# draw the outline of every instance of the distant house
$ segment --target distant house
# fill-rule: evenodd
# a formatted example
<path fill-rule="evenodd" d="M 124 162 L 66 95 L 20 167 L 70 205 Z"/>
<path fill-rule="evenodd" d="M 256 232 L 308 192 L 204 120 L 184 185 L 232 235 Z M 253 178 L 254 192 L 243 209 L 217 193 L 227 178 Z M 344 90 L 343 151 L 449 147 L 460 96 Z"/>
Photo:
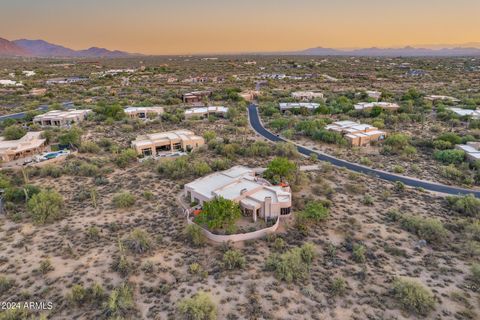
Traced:
<path fill-rule="evenodd" d="M 381 108 L 385 110 L 390 110 L 395 111 L 393 110 L 397 110 L 401 107 L 399 105 L 395 103 L 385 102 L 361 102 L 354 105 L 354 109 L 357 110 L 364 110 L 373 109 L 371 108 L 377 107 Z"/>
<path fill-rule="evenodd" d="M 184 103 L 192 104 L 193 103 L 198 103 L 202 102 L 204 98 L 211 96 L 212 92 L 210 91 L 196 91 L 192 92 L 183 94 L 182 99 Z"/>
<path fill-rule="evenodd" d="M 92 113 L 92 110 L 88 109 L 82 109 L 80 110 L 72 109 L 70 110 L 53 110 L 43 114 L 35 116 L 33 119 L 33 123 L 39 125 L 43 127 L 47 127 L 51 126 L 58 127 L 68 126 L 75 123 L 79 123 L 86 119 L 88 114 Z"/>
<path fill-rule="evenodd" d="M 456 102 L 460 102 L 460 100 L 456 98 L 450 96 L 438 95 L 429 95 L 424 98 L 426 99 L 434 102 L 437 101 L 447 101 Z"/>
<path fill-rule="evenodd" d="M 194 132 L 187 130 L 176 130 L 172 131 L 156 133 L 139 136 L 131 143 L 132 147 L 136 150 L 137 154 L 145 156 L 157 156 L 163 153 L 172 153 L 178 151 L 191 151 L 201 146 L 205 143 L 203 138 L 194 134 Z"/>
<path fill-rule="evenodd" d="M 480 112 L 479 110 L 467 109 L 452 107 L 448 107 L 450 108 L 446 108 L 446 109 L 451 111 L 460 117 L 464 117 L 469 116 L 474 119 L 480 119 Z"/>
<path fill-rule="evenodd" d="M 26 77 L 30 77 L 35 75 L 36 74 L 35 71 L 34 71 L 24 70 L 26 71 L 22 71 L 22 74 L 26 76 Z"/>
<path fill-rule="evenodd" d="M 324 98 L 324 94 L 320 92 L 312 91 L 298 91 L 290 93 L 293 99 L 304 101 L 310 101 L 316 99 L 322 99 Z"/>
<path fill-rule="evenodd" d="M 164 108 L 162 107 L 157 106 L 149 107 L 133 107 L 131 106 L 124 109 L 124 112 L 131 118 L 147 119 L 149 114 L 153 115 L 157 117 L 164 113 Z"/>
<path fill-rule="evenodd" d="M 240 97 L 249 102 L 253 101 L 255 99 L 260 95 L 260 91 L 252 90 L 247 90 L 239 93 L 238 94 Z"/>
<path fill-rule="evenodd" d="M 29 93 L 32 96 L 41 96 L 45 94 L 47 90 L 48 89 L 42 88 L 34 88 L 30 90 Z"/>
<path fill-rule="evenodd" d="M 46 82 L 47 85 L 60 84 L 69 84 L 74 83 L 85 82 L 89 80 L 88 78 L 76 77 L 68 77 L 64 78 L 56 78 L 48 79 Z"/>
<path fill-rule="evenodd" d="M 218 197 L 222 197 L 226 199 L 231 200 L 239 204 L 241 209 L 245 215 L 251 216 L 254 222 L 259 217 L 266 220 L 273 219 L 290 214 L 292 203 L 292 197 L 290 187 L 286 186 L 272 186 L 268 181 L 256 177 L 254 170 L 241 166 L 236 166 L 221 172 L 217 172 L 189 183 L 184 186 L 184 191 L 185 195 L 190 201 L 199 203 L 201 205 Z"/>
<path fill-rule="evenodd" d="M 457 145 L 456 144 L 455 149 L 459 150 L 463 150 L 465 153 L 467 160 L 471 162 L 475 162 L 480 159 L 480 142 L 467 142 L 467 144 L 463 145 Z"/>
<path fill-rule="evenodd" d="M 381 98 L 382 94 L 383 93 L 379 91 L 367 90 L 366 93 L 368 97 L 376 100 L 377 101 Z"/>
<path fill-rule="evenodd" d="M 0 80 L 0 85 L 5 86 L 10 86 L 21 87 L 23 86 L 22 82 L 19 82 L 11 80 Z"/>
<path fill-rule="evenodd" d="M 318 108 L 320 105 L 317 103 L 279 103 L 279 108 L 281 112 L 284 112 L 288 110 L 305 108 L 306 109 L 310 110 L 314 110 Z"/>
<path fill-rule="evenodd" d="M 227 113 L 228 112 L 228 108 L 223 106 L 210 106 L 206 107 L 200 107 L 189 109 L 185 111 L 185 118 L 198 117 L 207 117 L 210 115 L 220 116 L 224 117 Z"/>
<path fill-rule="evenodd" d="M 386 132 L 379 130 L 375 127 L 367 124 L 361 124 L 356 122 L 350 121 L 338 121 L 326 126 L 325 129 L 331 131 L 341 133 L 344 137 L 348 141 L 350 145 L 355 146 L 364 146 L 372 142 L 382 140 L 387 136 Z"/>
<path fill-rule="evenodd" d="M 6 140 L 2 137 L 0 137 L 0 157 L 3 162 L 8 162 L 38 154 L 44 151 L 46 147 L 46 139 L 41 138 L 42 132 L 27 132 L 25 136 L 17 140 Z"/>

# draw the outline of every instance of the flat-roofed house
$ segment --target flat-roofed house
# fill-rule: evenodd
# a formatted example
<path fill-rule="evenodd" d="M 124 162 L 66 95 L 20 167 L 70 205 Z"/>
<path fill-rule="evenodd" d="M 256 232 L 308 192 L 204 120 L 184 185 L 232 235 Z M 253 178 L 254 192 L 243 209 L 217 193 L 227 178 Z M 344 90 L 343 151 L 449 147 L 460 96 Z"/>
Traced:
<path fill-rule="evenodd" d="M 35 155 L 40 153 L 44 151 L 46 147 L 46 140 L 41 137 L 42 132 L 27 132 L 23 137 L 17 140 L 6 140 L 2 137 L 0 137 L 0 157 L 3 162 L 7 162 Z"/>
<path fill-rule="evenodd" d="M 244 214 L 251 216 L 254 221 L 259 217 L 267 220 L 290 214 L 291 211 L 292 199 L 290 187 L 286 186 L 273 186 L 266 180 L 256 177 L 254 170 L 241 166 L 236 166 L 227 170 L 209 175 L 198 179 L 184 186 L 184 194 L 190 201 L 199 203 L 201 205 L 218 197 L 222 197 L 237 202 L 240 206 Z"/>
<path fill-rule="evenodd" d="M 322 99 L 324 98 L 324 94 L 320 92 L 314 91 L 297 91 L 291 93 L 292 98 L 297 99 L 295 100 L 310 101 L 316 99 Z"/>
<path fill-rule="evenodd" d="M 201 146 L 205 143 L 203 138 L 194 134 L 194 132 L 187 130 L 177 130 L 165 132 L 155 133 L 138 136 L 131 144 L 134 149 L 136 150 L 137 154 L 145 156 L 156 156 L 165 153 L 171 153 L 182 150 L 187 151 L 193 150 Z"/>
<path fill-rule="evenodd" d="M 288 110 L 306 108 L 304 109 L 312 110 L 312 111 L 316 109 L 320 106 L 318 103 L 309 103 L 303 102 L 305 103 L 299 102 L 301 103 L 279 103 L 279 108 L 281 112 L 284 112 Z"/>
<path fill-rule="evenodd" d="M 385 102 L 361 102 L 354 105 L 354 109 L 357 110 L 368 110 L 377 107 L 381 108 L 385 110 L 390 110 L 394 111 L 399 109 L 400 107 L 399 105 L 395 103 Z"/>
<path fill-rule="evenodd" d="M 182 95 L 182 99 L 184 103 L 193 104 L 197 103 L 201 103 L 205 97 L 207 97 L 211 96 L 212 92 L 210 91 L 193 91 L 195 92 L 186 93 Z"/>
<path fill-rule="evenodd" d="M 207 117 L 211 115 L 220 116 L 224 117 L 227 113 L 228 112 L 228 108 L 223 106 L 209 106 L 207 107 L 201 107 L 193 108 L 186 110 L 185 111 L 185 118 L 200 117 Z"/>
<path fill-rule="evenodd" d="M 361 124 L 356 122 L 350 121 L 338 121 L 326 126 L 324 129 L 340 133 L 343 135 L 352 146 L 364 146 L 372 142 L 382 140 L 386 138 L 387 132 L 382 131 L 377 128 L 367 124 Z"/>
<path fill-rule="evenodd" d="M 381 98 L 382 92 L 378 91 L 371 90 L 367 90 L 366 93 L 368 97 L 376 100 L 377 101 Z"/>
<path fill-rule="evenodd" d="M 474 119 L 480 119 L 480 110 L 466 109 L 461 108 L 453 107 L 446 108 L 451 111 L 460 117 L 464 117 L 469 116 Z"/>
<path fill-rule="evenodd" d="M 60 127 L 64 126 L 68 126 L 75 123 L 79 123 L 85 120 L 88 114 L 92 113 L 92 110 L 88 109 L 83 109 L 79 110 L 73 109 L 68 110 L 53 110 L 43 114 L 35 116 L 33 119 L 33 123 L 39 125 L 43 127 L 53 126 Z"/>
<path fill-rule="evenodd" d="M 239 93 L 238 94 L 240 97 L 249 102 L 253 101 L 255 99 L 260 95 L 260 91 L 254 90 L 247 90 Z"/>
<path fill-rule="evenodd" d="M 88 78 L 76 77 L 68 77 L 64 78 L 56 78 L 48 79 L 46 82 L 47 85 L 60 84 L 69 84 L 74 83 L 85 82 L 89 80 Z"/>
<path fill-rule="evenodd" d="M 149 115 L 153 115 L 154 117 L 158 117 L 164 113 L 164 111 L 163 107 L 156 106 L 148 107 L 133 107 L 131 106 L 124 109 L 125 113 L 131 118 L 147 119 Z"/>
<path fill-rule="evenodd" d="M 445 101 L 456 102 L 460 102 L 460 99 L 455 98 L 450 96 L 440 95 L 429 95 L 424 98 L 426 99 L 434 102 L 437 101 Z"/>
<path fill-rule="evenodd" d="M 465 153 L 466 159 L 471 162 L 475 162 L 480 159 L 480 142 L 467 142 L 467 144 L 457 145 L 456 144 L 455 149 L 459 150 L 463 150 Z"/>

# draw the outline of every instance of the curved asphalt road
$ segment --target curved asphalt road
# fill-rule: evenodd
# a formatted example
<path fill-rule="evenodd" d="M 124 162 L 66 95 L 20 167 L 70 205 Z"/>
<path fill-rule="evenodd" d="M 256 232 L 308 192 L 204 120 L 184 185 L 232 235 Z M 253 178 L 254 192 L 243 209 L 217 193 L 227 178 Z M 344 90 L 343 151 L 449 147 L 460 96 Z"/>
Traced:
<path fill-rule="evenodd" d="M 309 156 L 313 153 L 317 155 L 319 160 L 326 161 L 336 166 L 343 167 L 353 171 L 369 175 L 374 177 L 393 182 L 400 181 L 409 186 L 422 188 L 426 190 L 453 195 L 459 195 L 474 194 L 475 196 L 480 198 L 480 191 L 473 190 L 449 186 L 426 181 L 399 175 L 384 171 L 370 168 L 362 165 L 339 159 L 321 152 L 312 150 L 296 144 L 298 151 L 305 156 Z M 269 140 L 275 142 L 287 142 L 286 140 L 272 133 L 264 128 L 261 122 L 256 105 L 252 104 L 248 106 L 248 112 L 250 124 L 257 133 Z"/>
<path fill-rule="evenodd" d="M 17 120 L 22 119 L 26 116 L 26 112 L 19 112 L 21 113 L 10 114 L 2 116 L 0 116 L 0 122 L 5 120 L 8 119 L 12 119 Z M 75 107 L 73 103 L 74 102 L 68 101 L 70 102 L 66 102 L 62 103 L 62 106 L 65 108 L 70 109 Z M 41 105 L 35 110 L 40 111 L 47 111 L 49 107 L 49 105 Z"/>

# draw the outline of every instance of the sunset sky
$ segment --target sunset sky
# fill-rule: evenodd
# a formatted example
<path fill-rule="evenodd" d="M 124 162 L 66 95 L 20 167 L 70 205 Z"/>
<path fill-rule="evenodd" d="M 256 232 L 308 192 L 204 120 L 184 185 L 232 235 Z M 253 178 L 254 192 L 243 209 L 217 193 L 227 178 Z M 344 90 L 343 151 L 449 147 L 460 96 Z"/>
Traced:
<path fill-rule="evenodd" d="M 457 44 L 473 42 L 480 42 L 480 0 L 293 0 L 174 0 L 170 1 L 154 0 L 0 0 L 0 37 L 12 40 L 23 38 L 44 40 L 76 49 L 82 49 L 95 46 L 149 54 L 173 54 L 299 50 L 318 46 L 340 48 L 367 47 L 376 46 L 382 47 L 427 44 Z"/>

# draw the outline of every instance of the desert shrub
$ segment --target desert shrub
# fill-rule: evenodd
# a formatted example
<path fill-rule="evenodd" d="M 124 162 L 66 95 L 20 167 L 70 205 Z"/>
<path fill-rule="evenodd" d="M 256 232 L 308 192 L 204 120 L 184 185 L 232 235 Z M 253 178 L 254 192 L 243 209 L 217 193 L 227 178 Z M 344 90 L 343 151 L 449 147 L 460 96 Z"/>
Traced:
<path fill-rule="evenodd" d="M 212 170 L 210 166 L 204 161 L 197 161 L 193 163 L 193 174 L 196 176 L 203 176 L 211 172 L 212 172 Z"/>
<path fill-rule="evenodd" d="M 364 246 L 360 244 L 354 244 L 352 250 L 352 258 L 355 262 L 360 263 L 364 263 L 366 260 L 366 255 L 365 257 L 366 250 L 365 246 Z"/>
<path fill-rule="evenodd" d="M 278 156 L 279 157 L 283 157 L 291 159 L 299 158 L 299 154 L 295 145 L 291 143 L 281 142 L 274 145 L 274 154 Z"/>
<path fill-rule="evenodd" d="M 17 125 L 10 125 L 12 126 L 7 126 L 2 133 L 5 140 L 17 140 L 23 137 L 27 132 L 25 129 Z"/>
<path fill-rule="evenodd" d="M 433 296 L 430 291 L 421 284 L 415 281 L 406 279 L 396 279 L 393 284 L 393 294 L 395 298 L 400 304 L 404 310 L 416 313 L 424 316 L 434 309 L 435 301 Z"/>
<path fill-rule="evenodd" d="M 51 263 L 50 258 L 49 260 L 48 258 L 41 261 L 40 260 L 39 270 L 41 274 L 46 274 L 49 272 L 54 270 L 54 268 Z"/>
<path fill-rule="evenodd" d="M 113 203 L 116 208 L 126 208 L 130 207 L 134 205 L 136 201 L 136 197 L 132 194 L 129 192 L 124 192 L 114 195 L 114 196 L 112 200 Z"/>
<path fill-rule="evenodd" d="M 60 145 L 78 147 L 81 145 L 81 141 L 82 131 L 80 128 L 76 127 L 72 127 L 64 133 L 59 136 L 58 139 Z"/>
<path fill-rule="evenodd" d="M 273 254 L 268 257 L 266 264 L 266 269 L 274 272 L 277 278 L 289 282 L 300 282 L 306 280 L 309 276 L 311 264 L 314 258 L 314 246 L 308 243 L 300 247 L 293 248 L 282 254 Z"/>
<path fill-rule="evenodd" d="M 433 142 L 433 147 L 438 150 L 443 150 L 452 149 L 453 146 L 451 142 L 442 140 L 436 140 L 434 141 Z"/>
<path fill-rule="evenodd" d="M 15 203 L 22 203 L 26 201 L 41 191 L 39 187 L 32 185 L 24 185 L 22 188 L 18 187 L 8 187 L 5 189 L 4 198 L 7 201 Z"/>
<path fill-rule="evenodd" d="M 199 223 L 208 226 L 208 228 L 213 230 L 216 229 L 226 228 L 228 229 L 233 227 L 235 223 L 241 216 L 241 210 L 239 204 L 231 200 L 226 199 L 222 197 L 218 197 L 213 200 L 205 203 L 204 203 L 202 212 L 195 220 Z"/>
<path fill-rule="evenodd" d="M 100 237 L 100 229 L 95 226 L 90 226 L 87 230 L 86 234 L 87 238 L 94 240 L 98 240 Z"/>
<path fill-rule="evenodd" d="M 319 129 L 321 130 L 317 130 L 312 136 L 312 139 L 321 141 L 326 143 L 333 144 L 346 145 L 348 144 L 346 140 L 342 135 L 342 134 L 337 132 L 331 131 L 324 129 Z"/>
<path fill-rule="evenodd" d="M 372 196 L 371 196 L 367 194 L 363 197 L 362 202 L 365 206 L 366 205 L 370 206 L 374 204 L 374 202 Z"/>
<path fill-rule="evenodd" d="M 435 140 L 439 140 L 448 142 L 452 145 L 454 145 L 462 143 L 462 138 L 457 134 L 453 132 L 446 132 L 442 134 Z"/>
<path fill-rule="evenodd" d="M 228 250 L 224 253 L 222 261 L 223 263 L 223 267 L 228 270 L 239 269 L 244 268 L 245 264 L 246 264 L 246 260 L 242 253 L 240 251 L 234 250 Z"/>
<path fill-rule="evenodd" d="M 480 287 L 480 264 L 476 264 L 475 262 L 470 269 L 471 274 L 470 275 L 470 279 L 476 286 Z"/>
<path fill-rule="evenodd" d="M 366 157 L 362 157 L 361 159 L 360 157 L 359 163 L 366 166 L 371 166 L 373 163 L 370 159 Z"/>
<path fill-rule="evenodd" d="M 134 310 L 135 305 L 133 296 L 133 292 L 129 285 L 123 283 L 122 285 L 114 289 L 110 294 L 107 300 L 103 306 L 105 315 L 111 319 L 122 319 L 126 317 L 130 313 Z"/>
<path fill-rule="evenodd" d="M 150 237 L 148 233 L 143 230 L 139 229 L 134 229 L 124 241 L 124 244 L 126 248 L 135 253 L 144 253 L 148 251 L 152 248 L 153 245 Z"/>
<path fill-rule="evenodd" d="M 344 278 L 342 277 L 337 277 L 335 278 L 334 278 L 329 287 L 329 290 L 332 296 L 341 296 L 345 295 L 347 288 L 347 284 Z"/>
<path fill-rule="evenodd" d="M 231 162 L 229 159 L 225 158 L 223 159 L 214 159 L 210 165 L 212 170 L 213 169 L 215 171 L 225 170 L 229 168 L 231 164 Z"/>
<path fill-rule="evenodd" d="M 173 160 L 165 160 L 160 163 L 157 168 L 157 172 L 162 176 L 167 177 L 171 179 L 179 179 L 191 176 L 202 176 L 211 172 L 212 168 L 204 161 L 196 160 L 198 161 L 193 161 L 191 157 L 186 156 L 182 156 Z"/>
<path fill-rule="evenodd" d="M 86 142 L 82 142 L 79 149 L 79 152 L 84 153 L 99 153 L 101 149 L 100 148 L 95 142 L 91 141 L 84 141 Z"/>
<path fill-rule="evenodd" d="M 394 191 L 399 192 L 403 192 L 405 189 L 405 185 L 404 183 L 400 181 L 396 181 L 394 185 Z"/>
<path fill-rule="evenodd" d="M 434 158 L 437 160 L 442 162 L 446 164 L 458 164 L 463 162 L 465 158 L 465 152 L 462 150 L 439 150 L 434 153 Z"/>
<path fill-rule="evenodd" d="M 480 199 L 478 199 L 472 194 L 470 194 L 462 197 L 450 196 L 446 198 L 448 202 L 452 209 L 456 211 L 465 216 L 474 217 L 480 217 Z"/>
<path fill-rule="evenodd" d="M 199 292 L 192 297 L 181 300 L 178 304 L 178 311 L 182 319 L 189 320 L 213 320 L 217 319 L 217 309 L 215 305 L 212 301 L 209 295 L 203 292 Z"/>
<path fill-rule="evenodd" d="M 451 164 L 447 166 L 442 166 L 441 169 L 440 174 L 444 177 L 448 179 L 450 179 L 454 181 L 463 181 L 465 177 L 464 173 L 460 170 L 456 168 L 454 164 Z"/>
<path fill-rule="evenodd" d="M 203 136 L 206 142 L 208 143 L 208 142 L 213 140 L 216 139 L 217 136 L 215 132 L 210 130 L 204 132 Z"/>
<path fill-rule="evenodd" d="M 124 149 L 120 154 L 115 156 L 115 162 L 118 167 L 123 168 L 124 168 L 129 164 L 135 161 L 136 161 L 137 157 L 136 151 L 132 149 Z"/>
<path fill-rule="evenodd" d="M 476 220 L 472 222 L 472 223 L 465 226 L 465 232 L 468 238 L 476 241 L 480 241 L 480 220 Z"/>
<path fill-rule="evenodd" d="M 185 235 L 187 239 L 192 245 L 196 246 L 200 246 L 204 244 L 206 239 L 202 232 L 201 228 L 197 225 L 193 224 L 190 224 L 186 226 L 185 231 Z"/>
<path fill-rule="evenodd" d="M 68 296 L 67 295 L 67 300 L 77 305 L 81 305 L 85 303 L 87 299 L 87 291 L 82 285 L 78 284 L 73 286 Z"/>
<path fill-rule="evenodd" d="M 317 223 L 328 219 L 329 215 L 329 210 L 322 201 L 312 201 L 305 206 L 304 210 L 296 214 L 295 221 L 295 226 L 304 236 L 308 235 L 309 231 L 309 227 L 312 222 Z"/>
<path fill-rule="evenodd" d="M 439 220 L 432 218 L 427 218 L 425 219 L 420 217 L 403 215 L 400 219 L 400 223 L 402 228 L 406 230 L 415 234 L 421 238 L 426 240 L 432 243 L 441 243 L 445 241 L 448 235 L 447 231 Z"/>
<path fill-rule="evenodd" d="M 245 152 L 247 156 L 261 157 L 265 157 L 271 155 L 272 153 L 272 148 L 270 144 L 266 142 L 262 141 L 255 141 L 255 142 L 247 147 Z"/>
<path fill-rule="evenodd" d="M 28 201 L 27 206 L 30 213 L 34 221 L 39 224 L 42 224 L 60 219 L 62 216 L 62 212 L 64 204 L 63 198 L 60 194 L 53 190 L 44 190 L 39 193 L 32 196 Z"/>
<path fill-rule="evenodd" d="M 0 276 L 0 295 L 2 295 L 7 292 L 12 288 L 14 287 L 15 283 L 16 282 L 12 279 L 9 279 L 4 276 Z"/>
<path fill-rule="evenodd" d="M 51 164 L 48 164 L 40 169 L 40 176 L 44 177 L 48 177 L 57 178 L 61 176 L 63 172 L 63 169 L 59 166 Z"/>
<path fill-rule="evenodd" d="M 404 167 L 403 167 L 399 165 L 395 165 L 393 168 L 393 171 L 396 173 L 404 173 L 405 170 Z"/>
<path fill-rule="evenodd" d="M 389 135 L 386 139 L 385 138 L 384 145 L 389 148 L 384 148 L 383 152 L 387 153 L 396 154 L 402 154 L 407 147 L 410 146 L 410 139 L 407 135 L 398 133 L 396 134 Z"/>

